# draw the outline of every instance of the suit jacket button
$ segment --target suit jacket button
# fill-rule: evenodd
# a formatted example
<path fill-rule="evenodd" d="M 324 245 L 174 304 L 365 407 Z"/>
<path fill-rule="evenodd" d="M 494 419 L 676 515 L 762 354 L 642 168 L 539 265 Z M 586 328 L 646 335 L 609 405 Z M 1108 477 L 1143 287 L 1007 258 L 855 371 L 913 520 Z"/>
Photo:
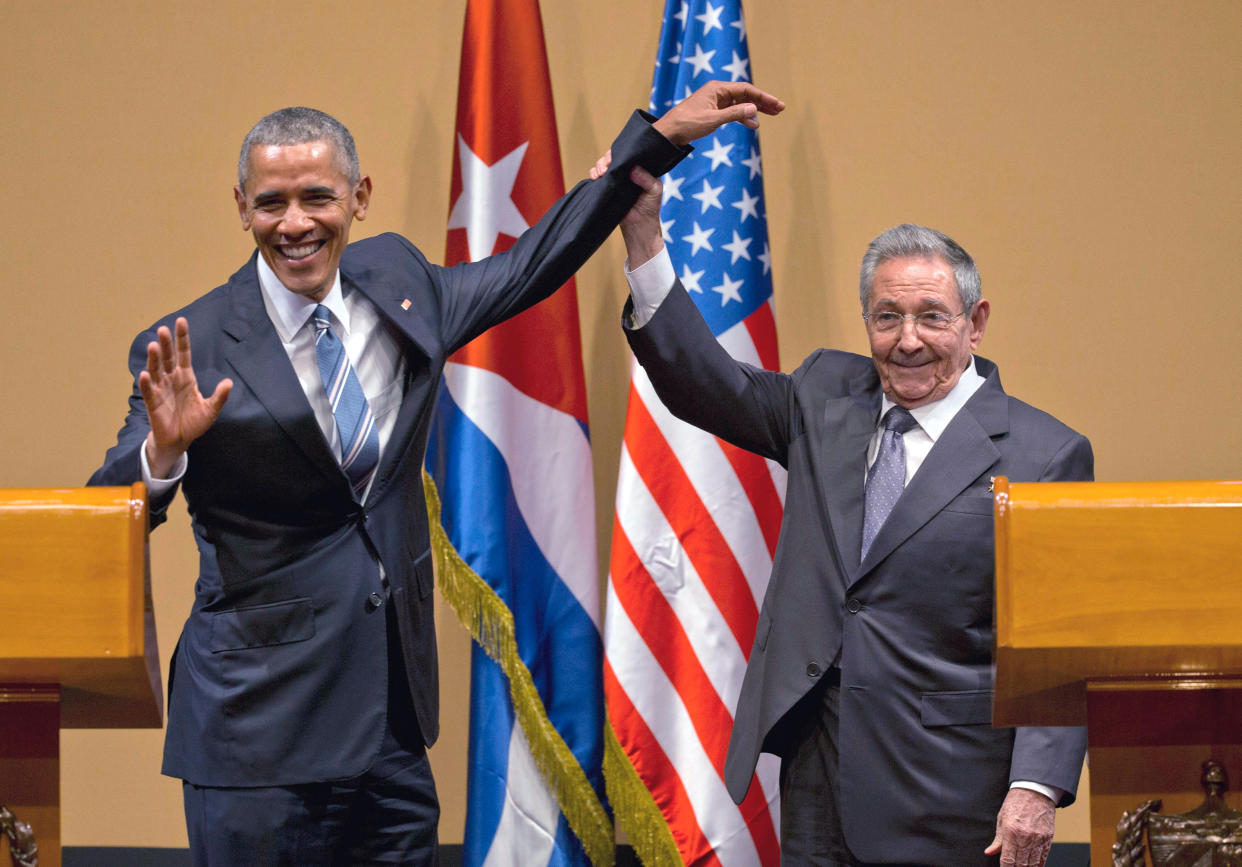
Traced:
<path fill-rule="evenodd" d="M 858 613 L 863 607 L 861 602 L 856 598 L 852 598 L 847 601 L 846 607 L 847 611 L 852 614 Z"/>
<path fill-rule="evenodd" d="M 813 662 L 812 662 L 807 665 L 806 670 L 807 675 L 812 678 L 820 676 L 822 671 L 819 665 Z"/>
<path fill-rule="evenodd" d="M 380 594 L 376 592 L 372 592 L 368 597 L 366 601 L 368 611 L 376 611 L 383 603 L 383 599 Z"/>

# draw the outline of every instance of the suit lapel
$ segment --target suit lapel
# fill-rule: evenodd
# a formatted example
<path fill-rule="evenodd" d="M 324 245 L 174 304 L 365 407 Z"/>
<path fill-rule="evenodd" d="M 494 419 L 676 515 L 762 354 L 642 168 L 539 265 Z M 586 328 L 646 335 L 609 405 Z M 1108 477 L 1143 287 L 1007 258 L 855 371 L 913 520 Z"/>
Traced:
<path fill-rule="evenodd" d="M 235 342 L 225 347 L 224 355 L 255 398 L 296 445 L 327 478 L 348 488 L 348 481 L 325 440 L 286 352 L 264 306 L 258 282 L 254 255 L 250 262 L 232 277 L 231 309 L 221 328 Z"/>
<path fill-rule="evenodd" d="M 418 298 L 412 299 L 402 294 L 405 290 L 387 271 L 374 267 L 360 265 L 343 257 L 340 267 L 343 286 L 358 290 L 371 301 L 382 317 L 398 329 L 423 355 L 432 358 L 439 341 L 434 330 L 425 319 L 426 311 L 422 309 Z"/>
<path fill-rule="evenodd" d="M 877 422 L 880 399 L 877 378 L 869 373 L 851 382 L 849 396 L 827 400 L 823 415 L 823 444 L 820 456 L 824 469 L 820 475 L 821 493 L 828 508 L 829 518 L 843 567 L 843 574 L 852 575 L 859 565 L 861 544 L 866 451 Z"/>
<path fill-rule="evenodd" d="M 1000 453 L 991 439 L 1008 431 L 1008 413 L 1007 402 L 994 365 L 979 357 L 976 368 L 987 377 L 984 383 L 949 424 L 903 492 L 872 544 L 854 579 L 858 580 L 936 515 L 951 500 L 958 495 L 999 459 Z"/>
<path fill-rule="evenodd" d="M 418 361 L 418 355 L 430 361 L 438 343 L 435 333 L 425 319 L 425 312 L 411 299 L 401 294 L 403 290 L 385 271 L 370 267 L 355 267 L 343 260 L 341 266 L 342 284 L 361 293 L 371 301 L 383 320 L 391 324 L 410 350 L 405 353 L 407 365 L 402 401 L 390 438 L 385 447 L 369 497 L 375 496 L 392 477 L 404 458 L 427 396 L 424 389 L 416 387 L 418 376 L 428 370 L 428 363 Z"/>

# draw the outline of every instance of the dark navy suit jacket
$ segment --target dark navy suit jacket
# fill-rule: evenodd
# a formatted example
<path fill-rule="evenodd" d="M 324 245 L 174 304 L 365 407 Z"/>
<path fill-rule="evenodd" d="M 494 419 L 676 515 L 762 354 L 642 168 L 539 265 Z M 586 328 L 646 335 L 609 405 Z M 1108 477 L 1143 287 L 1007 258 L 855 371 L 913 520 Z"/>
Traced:
<path fill-rule="evenodd" d="M 644 328 L 627 332 L 631 345 L 663 401 L 680 418 L 784 465 L 788 471 L 785 517 L 736 713 L 725 770 L 727 787 L 739 804 L 747 791 L 760 751 L 783 753 L 779 723 L 840 655 L 839 804 L 847 846 L 864 861 L 954 865 L 981 864 L 1010 780 L 1028 780 L 1064 789 L 1063 806 L 1073 801 L 1087 741 L 1082 728 L 992 728 L 994 568 L 991 476 L 1004 475 L 1015 481 L 1090 480 L 1094 461 L 1088 440 L 1050 416 L 1004 393 L 995 364 L 977 356 L 976 368 L 986 380 L 950 423 L 910 482 L 860 563 L 866 451 L 878 421 L 882 392 L 872 359 L 844 352 L 817 350 L 791 375 L 759 370 L 731 359 L 713 337 L 679 283 Z"/>
<path fill-rule="evenodd" d="M 183 488 L 201 558 L 195 600 L 172 663 L 164 772 L 202 786 L 275 786 L 353 777 L 368 769 L 380 745 L 387 708 L 387 651 L 384 604 L 393 604 L 417 720 L 428 746 L 438 734 L 438 688 L 427 511 L 421 484 L 421 467 L 434 403 L 446 357 L 494 324 L 538 302 L 561 286 L 612 231 L 638 195 L 627 175 L 636 163 L 661 175 L 689 150 L 673 146 L 636 113 L 613 145 L 613 166 L 603 179 L 578 184 L 504 254 L 447 269 L 432 264 L 406 239 L 388 234 L 349 245 L 340 264 L 343 289 L 365 294 L 402 347 L 406 362 L 403 403 L 365 504 L 358 504 L 323 435 L 262 302 L 254 258 L 221 286 L 138 335 L 130 351 L 130 367 L 136 378 L 157 327 L 187 317 L 199 387 L 208 395 L 227 376 L 235 385 L 217 423 L 190 446 Z M 139 454 L 150 427 L 136 386 L 124 426 L 90 485 L 125 485 L 140 478 Z M 377 607 L 371 594 L 381 593 L 377 559 L 390 579 L 390 599 Z M 172 495 L 152 504 L 152 524 L 161 522 Z"/>

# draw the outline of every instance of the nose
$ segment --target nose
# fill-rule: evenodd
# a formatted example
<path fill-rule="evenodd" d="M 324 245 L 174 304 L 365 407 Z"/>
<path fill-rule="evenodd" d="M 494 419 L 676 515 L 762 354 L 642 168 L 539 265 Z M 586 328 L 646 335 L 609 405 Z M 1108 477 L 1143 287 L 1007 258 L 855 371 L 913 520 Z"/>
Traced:
<path fill-rule="evenodd" d="M 299 204 L 295 202 L 288 205 L 281 219 L 280 230 L 283 235 L 296 236 L 309 232 L 313 227 L 313 222 Z"/>
<path fill-rule="evenodd" d="M 923 347 L 923 341 L 914 318 L 908 316 L 901 322 L 898 345 L 903 352 L 914 353 Z"/>

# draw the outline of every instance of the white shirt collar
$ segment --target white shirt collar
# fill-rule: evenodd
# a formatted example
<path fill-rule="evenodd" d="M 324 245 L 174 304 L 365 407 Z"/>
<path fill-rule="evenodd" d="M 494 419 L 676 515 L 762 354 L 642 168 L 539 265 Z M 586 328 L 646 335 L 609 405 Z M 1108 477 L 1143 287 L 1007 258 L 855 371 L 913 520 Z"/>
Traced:
<path fill-rule="evenodd" d="M 259 281 L 268 314 L 283 342 L 290 343 L 310 318 L 317 304 L 321 303 L 329 309 L 343 330 L 342 339 L 349 334 L 349 313 L 344 301 L 339 269 L 334 276 L 333 284 L 327 296 L 319 303 L 303 295 L 287 290 L 261 254 L 256 258 Z"/>
<path fill-rule="evenodd" d="M 969 365 L 963 372 L 958 381 L 947 395 L 939 400 L 910 410 L 911 414 L 931 440 L 935 442 L 964 405 L 986 380 L 976 370 L 975 360 L 972 353 Z M 895 403 L 883 394 L 880 420 Z"/>

